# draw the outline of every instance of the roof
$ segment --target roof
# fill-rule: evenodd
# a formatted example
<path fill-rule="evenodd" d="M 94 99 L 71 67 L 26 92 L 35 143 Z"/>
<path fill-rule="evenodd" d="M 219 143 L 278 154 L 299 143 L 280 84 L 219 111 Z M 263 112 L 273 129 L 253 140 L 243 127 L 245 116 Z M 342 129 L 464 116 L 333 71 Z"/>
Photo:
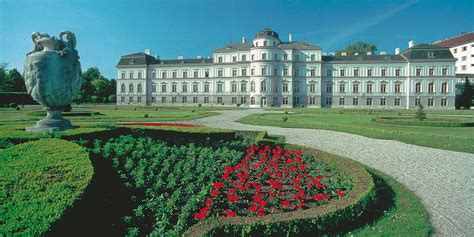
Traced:
<path fill-rule="evenodd" d="M 448 47 L 441 46 L 429 44 L 419 44 L 417 45 L 407 49 L 400 53 L 400 54 L 408 60 L 419 60 L 428 59 L 426 60 L 441 59 L 451 60 L 455 61 L 455 59 L 451 53 Z"/>
<path fill-rule="evenodd" d="M 321 49 L 320 47 L 303 41 L 298 41 L 300 42 L 283 42 L 278 45 L 279 48 L 286 49 L 296 49 L 300 50 L 309 49 Z"/>
<path fill-rule="evenodd" d="M 276 32 L 269 28 L 265 28 L 260 31 L 256 33 L 255 38 L 272 38 L 279 39 L 279 35 Z"/>
<path fill-rule="evenodd" d="M 227 52 L 244 51 L 248 51 L 253 46 L 252 43 L 247 43 L 245 44 L 229 44 L 224 47 L 213 50 L 217 53 L 222 52 Z"/>
<path fill-rule="evenodd" d="M 307 42 L 301 41 L 297 42 L 281 42 L 277 47 L 284 49 L 309 50 L 318 50 L 322 49 L 320 47 Z M 247 43 L 245 44 L 229 44 L 224 47 L 220 48 L 214 50 L 215 53 L 223 53 L 241 51 L 248 51 L 253 47 L 253 43 Z M 274 46 L 270 46 L 268 47 L 272 47 Z"/>
<path fill-rule="evenodd" d="M 355 62 L 359 63 L 368 62 L 380 61 L 391 62 L 405 62 L 405 60 L 399 55 L 351 55 L 347 56 L 322 56 L 322 61 L 325 62 Z"/>
<path fill-rule="evenodd" d="M 213 59 L 211 58 L 203 58 L 201 59 L 185 59 L 167 60 L 158 60 L 151 64 L 194 64 L 209 63 L 213 63 Z"/>
<path fill-rule="evenodd" d="M 161 60 L 157 59 L 150 55 L 140 52 L 141 53 L 136 53 L 123 56 L 122 56 L 117 65 L 117 67 L 126 66 L 141 66 L 155 64 L 191 64 L 212 63 L 214 59 L 208 59 L 204 58 L 200 59 L 187 59 L 165 60 Z"/>
<path fill-rule="evenodd" d="M 442 46 L 451 47 L 455 46 L 460 45 L 471 42 L 474 42 L 474 32 L 469 32 L 471 33 L 465 33 L 455 37 L 436 43 L 436 45 Z"/>

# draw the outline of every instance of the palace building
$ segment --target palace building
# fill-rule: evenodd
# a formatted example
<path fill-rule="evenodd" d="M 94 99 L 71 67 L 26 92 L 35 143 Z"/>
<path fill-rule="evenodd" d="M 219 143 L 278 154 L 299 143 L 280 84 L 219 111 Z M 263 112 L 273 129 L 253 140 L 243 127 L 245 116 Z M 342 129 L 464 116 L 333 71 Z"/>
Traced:
<path fill-rule="evenodd" d="M 252 41 L 247 43 L 244 37 L 241 43 L 231 44 L 214 50 L 212 58 L 185 59 L 181 57 L 175 60 L 164 60 L 152 55 L 149 51 L 122 56 L 117 65 L 117 105 L 226 105 L 256 107 L 329 107 L 356 108 L 413 108 L 422 103 L 426 108 L 447 109 L 454 109 L 455 91 L 455 60 L 448 47 L 426 44 L 414 45 L 413 41 L 409 41 L 409 47 L 403 51 L 396 49 L 394 55 L 368 53 L 364 55 L 347 55 L 343 52 L 340 57 L 333 54 L 323 55 L 321 48 L 308 42 L 293 42 L 290 34 L 287 42 L 283 42 L 275 31 L 265 28 L 257 33 Z"/>

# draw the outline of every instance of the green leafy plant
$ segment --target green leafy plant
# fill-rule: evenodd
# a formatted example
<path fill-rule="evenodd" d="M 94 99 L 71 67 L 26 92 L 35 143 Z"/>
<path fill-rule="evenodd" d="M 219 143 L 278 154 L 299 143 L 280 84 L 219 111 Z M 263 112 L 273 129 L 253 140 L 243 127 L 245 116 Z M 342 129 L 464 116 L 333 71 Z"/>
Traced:
<path fill-rule="evenodd" d="M 425 120 L 427 118 L 426 115 L 425 110 L 424 112 L 424 107 L 422 103 L 420 103 L 417 108 L 417 110 L 415 114 L 415 118 L 421 121 Z"/>

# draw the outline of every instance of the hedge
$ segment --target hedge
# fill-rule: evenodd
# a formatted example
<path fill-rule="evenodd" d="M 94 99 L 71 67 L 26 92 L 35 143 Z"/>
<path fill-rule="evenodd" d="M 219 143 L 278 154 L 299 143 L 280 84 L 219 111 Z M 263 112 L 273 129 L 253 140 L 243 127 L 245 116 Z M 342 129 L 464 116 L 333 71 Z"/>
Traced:
<path fill-rule="evenodd" d="M 7 106 L 11 103 L 15 103 L 20 105 L 25 104 L 38 104 L 28 93 L 24 92 L 0 92 L 0 106 Z"/>
<path fill-rule="evenodd" d="M 0 154 L 0 162 L 2 169 L 0 169 L 1 190 L 0 197 L 1 208 L 0 215 L 0 235 L 7 236 L 15 234 L 30 236 L 44 235 L 51 227 L 52 223 L 60 219 L 67 209 L 73 206 L 76 200 L 80 199 L 93 176 L 93 168 L 86 150 L 78 145 L 67 141 L 56 139 L 41 139 L 43 140 L 29 142 L 5 149 Z"/>
<path fill-rule="evenodd" d="M 219 219 L 213 218 L 205 220 L 189 228 L 184 234 L 184 236 L 218 236 L 225 235 L 229 233 L 235 235 L 239 234 L 243 236 L 250 235 L 263 235 L 267 236 L 272 235 L 280 236 L 299 235 L 313 235 L 339 234 L 345 231 L 340 228 L 343 226 L 350 226 L 362 213 L 366 212 L 366 208 L 375 202 L 375 184 L 370 174 L 366 171 L 362 165 L 352 160 L 312 149 L 293 145 L 287 145 L 286 148 L 291 149 L 303 149 L 304 152 L 312 154 L 318 160 L 336 168 L 349 177 L 350 177 L 354 185 L 352 190 L 345 197 L 330 202 L 326 205 L 308 209 L 281 213 L 272 214 L 262 217 L 235 217 Z"/>
<path fill-rule="evenodd" d="M 448 120 L 441 118 L 429 118 L 423 121 L 417 120 L 415 118 L 407 117 L 374 117 L 374 121 L 378 123 L 397 125 L 417 126 L 421 126 L 444 127 L 474 127 L 474 122 L 470 121 L 456 120 Z"/>

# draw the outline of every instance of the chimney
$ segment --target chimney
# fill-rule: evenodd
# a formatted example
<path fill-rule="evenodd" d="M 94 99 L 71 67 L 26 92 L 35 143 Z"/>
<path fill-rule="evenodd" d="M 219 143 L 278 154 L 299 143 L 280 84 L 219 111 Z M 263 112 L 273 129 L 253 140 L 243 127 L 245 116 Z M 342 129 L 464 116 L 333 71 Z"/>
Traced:
<path fill-rule="evenodd" d="M 155 59 L 157 60 L 161 60 L 160 59 L 159 55 L 155 55 Z"/>
<path fill-rule="evenodd" d="M 408 42 L 408 47 L 411 48 L 414 46 L 414 41 L 412 40 Z"/>
<path fill-rule="evenodd" d="M 386 55 L 386 51 L 382 51 L 381 50 L 380 55 Z"/>
<path fill-rule="evenodd" d="M 292 40 L 292 34 L 289 34 L 288 39 L 289 37 L 289 41 L 291 44 Z"/>
<path fill-rule="evenodd" d="M 341 56 L 347 56 L 347 53 L 345 52 L 343 52 L 342 51 Z"/>
<path fill-rule="evenodd" d="M 242 44 L 246 44 L 246 38 L 244 37 L 242 37 Z"/>
<path fill-rule="evenodd" d="M 144 53 L 148 55 L 151 55 L 151 50 L 149 49 L 145 49 Z"/>
<path fill-rule="evenodd" d="M 368 56 L 372 55 L 372 52 L 367 52 L 367 55 L 370 55 Z"/>
<path fill-rule="evenodd" d="M 395 51 L 395 55 L 399 55 L 400 53 L 400 48 L 396 48 Z"/>
<path fill-rule="evenodd" d="M 177 59 L 179 60 L 183 60 L 185 58 L 182 56 L 178 56 Z"/>
<path fill-rule="evenodd" d="M 202 56 L 197 56 L 197 59 L 202 59 Z"/>

